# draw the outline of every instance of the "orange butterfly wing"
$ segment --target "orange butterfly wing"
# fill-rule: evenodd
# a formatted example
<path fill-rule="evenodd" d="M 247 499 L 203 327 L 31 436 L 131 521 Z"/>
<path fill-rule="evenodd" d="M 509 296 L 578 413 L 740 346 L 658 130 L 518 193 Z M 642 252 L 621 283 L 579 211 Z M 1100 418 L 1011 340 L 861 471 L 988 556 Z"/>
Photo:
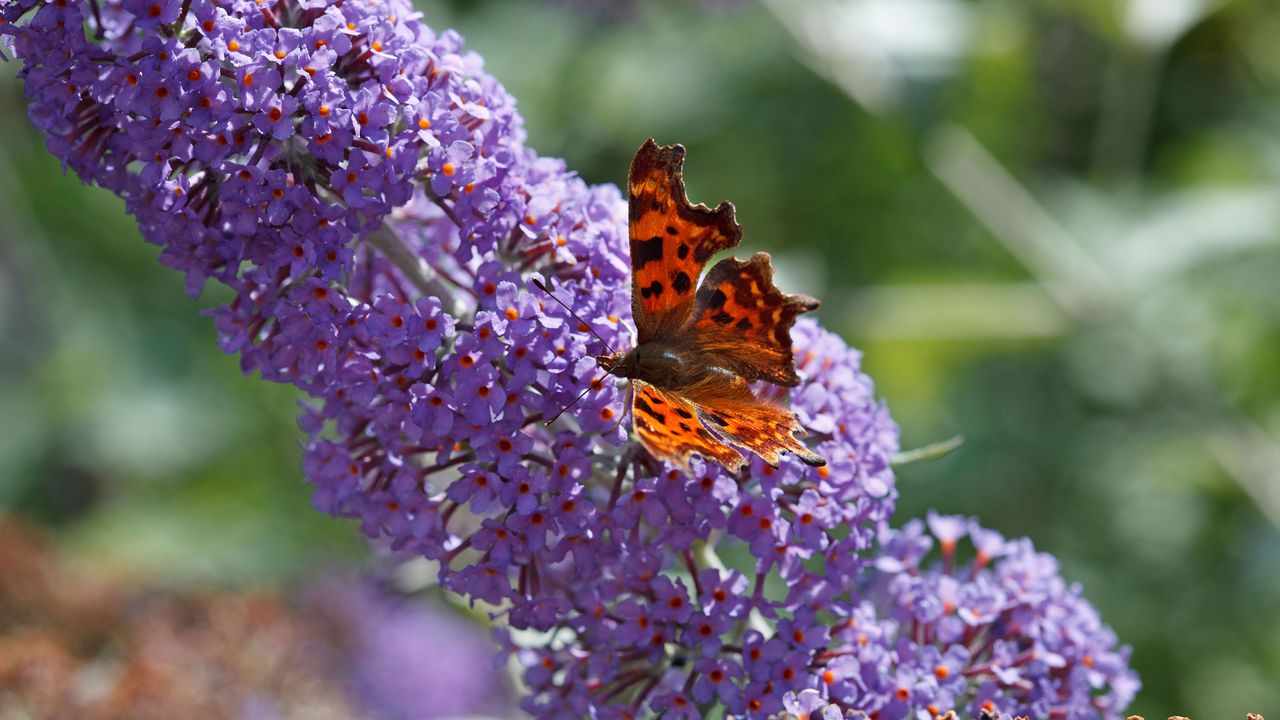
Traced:
<path fill-rule="evenodd" d="M 692 205 L 686 197 L 681 168 L 686 149 L 679 145 L 661 147 L 651 138 L 639 149 L 632 162 L 628 180 L 633 315 L 638 331 L 638 344 L 651 339 L 673 336 L 688 323 L 693 308 L 694 292 L 705 264 L 715 253 L 739 245 L 742 229 L 735 221 L 733 204 L 722 202 L 714 211 L 703 205 Z"/>
<path fill-rule="evenodd" d="M 731 472 L 737 472 L 747 460 L 732 448 L 737 447 L 760 456 L 769 465 L 777 467 L 784 453 L 791 453 L 810 466 L 826 465 L 825 459 L 809 450 L 795 435 L 805 431 L 788 409 L 756 398 L 745 380 L 738 378 L 731 380 L 723 374 L 709 373 L 701 382 L 678 391 L 664 390 L 636 379 L 633 404 L 633 422 L 638 436 L 652 455 L 675 463 L 687 472 L 691 452 L 718 462 Z"/>
<path fill-rule="evenodd" d="M 783 294 L 773 283 L 771 257 L 761 251 L 745 262 L 732 257 L 721 261 L 713 267 L 698 289 L 691 330 L 699 349 L 748 380 L 763 380 L 786 387 L 794 387 L 800 383 L 795 368 L 790 332 L 798 314 L 816 309 L 820 302 L 807 296 Z"/>
<path fill-rule="evenodd" d="M 825 459 L 811 451 L 797 439 L 796 434 L 805 432 L 790 409 L 756 398 L 746 380 L 739 378 L 728 380 L 725 376 L 716 374 L 697 384 L 682 391 L 681 396 L 698 407 L 698 417 L 707 428 L 730 443 L 758 455 L 769 465 L 777 467 L 784 453 L 792 453 L 805 463 L 815 467 L 826 465 Z"/>
<path fill-rule="evenodd" d="M 633 424 L 638 437 L 651 454 L 660 459 L 674 463 L 687 473 L 690 455 L 696 452 L 705 459 L 718 462 L 731 472 L 736 472 L 746 463 L 746 459 L 706 429 L 700 419 L 700 408 L 678 393 L 662 390 L 642 380 L 633 380 L 634 388 L 633 411 Z"/>
<path fill-rule="evenodd" d="M 653 341 L 664 341 L 664 350 L 678 352 L 685 362 L 704 369 L 695 381 L 675 388 L 659 377 L 634 378 L 632 417 L 637 436 L 652 455 L 686 468 L 693 452 L 719 463 L 732 472 L 741 469 L 747 460 L 734 447 L 754 453 L 775 467 L 787 451 L 814 467 L 826 464 L 795 437 L 803 429 L 789 409 L 754 397 L 748 381 L 763 380 L 791 388 L 799 384 L 789 334 L 797 314 L 817 308 L 816 299 L 782 294 L 773 283 L 770 257 L 760 252 L 746 262 L 732 258 L 717 262 L 700 286 L 699 279 L 708 260 L 719 251 L 738 246 L 741 234 L 731 203 L 723 202 L 714 210 L 690 203 L 685 194 L 681 170 L 685 149 L 679 145 L 660 147 L 651 138 L 639 149 L 630 167 L 629 194 L 633 313 L 638 332 L 637 347 Z"/>

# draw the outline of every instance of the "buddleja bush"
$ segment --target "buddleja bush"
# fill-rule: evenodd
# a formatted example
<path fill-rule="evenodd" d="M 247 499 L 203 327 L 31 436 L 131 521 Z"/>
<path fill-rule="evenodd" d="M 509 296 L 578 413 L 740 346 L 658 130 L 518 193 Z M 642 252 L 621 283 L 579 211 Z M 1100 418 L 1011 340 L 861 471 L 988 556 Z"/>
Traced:
<path fill-rule="evenodd" d="M 885 720 L 960 711 L 1070 718 L 1117 718 L 1138 686 L 1127 653 L 1047 556 L 958 518 L 932 517 L 930 538 L 918 521 L 889 530 L 896 492 L 889 462 L 899 435 L 852 349 L 811 321 L 798 322 L 793 334 L 802 382 L 788 398 L 827 466 L 816 470 L 789 458 L 776 470 L 756 460 L 739 475 L 695 461 L 688 474 L 656 463 L 630 443 L 617 384 L 597 382 L 598 332 L 612 347 L 630 347 L 626 206 L 615 186 L 587 186 L 559 161 L 530 151 L 513 100 L 451 30 L 435 34 L 405 0 L 53 0 L 4 0 L 0 32 L 20 64 L 32 120 L 56 155 L 82 179 L 120 195 L 165 264 L 184 272 L 193 296 L 210 280 L 229 286 L 235 298 L 212 311 L 223 350 L 239 354 L 245 372 L 298 387 L 311 398 L 298 421 L 307 436 L 303 465 L 319 510 L 358 520 L 365 532 L 404 555 L 435 559 L 444 586 L 491 611 L 505 648 L 523 667 L 525 711 L 543 718 L 765 716 L 832 704 Z M 542 278 L 591 328 L 529 286 Z M 967 534 L 977 547 L 976 560 L 958 567 L 954 545 Z M 586 397 L 549 427 L 543 423 L 586 389 Z M 716 556 L 725 549 L 746 560 L 730 570 Z M 924 562 L 935 539 L 941 557 Z"/>

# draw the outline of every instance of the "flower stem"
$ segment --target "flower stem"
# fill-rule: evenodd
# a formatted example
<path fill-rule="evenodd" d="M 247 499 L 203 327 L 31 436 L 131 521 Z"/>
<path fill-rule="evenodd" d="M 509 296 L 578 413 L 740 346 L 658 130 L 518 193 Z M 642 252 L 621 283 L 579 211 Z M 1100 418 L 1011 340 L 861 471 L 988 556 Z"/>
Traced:
<path fill-rule="evenodd" d="M 929 444 L 921 447 L 895 453 L 891 458 L 891 467 L 898 468 L 908 465 L 939 459 L 949 454 L 961 446 L 965 440 L 964 435 L 957 435 L 948 439 Z"/>
<path fill-rule="evenodd" d="M 459 309 L 459 304 L 448 285 L 443 282 L 436 271 L 418 255 L 411 250 L 390 226 L 384 224 L 367 236 L 367 241 L 403 273 L 415 288 L 427 296 L 439 298 L 446 312 L 456 315 Z"/>

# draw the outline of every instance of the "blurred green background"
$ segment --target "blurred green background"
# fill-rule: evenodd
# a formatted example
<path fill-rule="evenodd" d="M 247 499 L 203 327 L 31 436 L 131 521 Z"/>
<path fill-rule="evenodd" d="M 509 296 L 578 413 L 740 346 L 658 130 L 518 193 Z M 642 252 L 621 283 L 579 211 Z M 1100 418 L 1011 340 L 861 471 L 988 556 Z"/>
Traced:
<path fill-rule="evenodd" d="M 591 182 L 620 182 L 634 149 L 648 136 L 687 145 L 686 181 L 694 201 L 735 201 L 748 249 L 774 252 L 782 287 L 822 298 L 821 320 L 857 346 L 911 447 L 963 432 L 966 445 L 940 461 L 901 471 L 899 521 L 931 509 L 968 514 L 1055 554 L 1133 651 L 1146 688 L 1131 711 L 1147 716 L 1241 717 L 1246 710 L 1280 714 L 1280 45 L 1280 8 L 1271 0 L 703 0 L 699 2 L 457 2 L 420 2 L 432 28 L 457 27 L 519 101 L 534 149 L 562 158 Z M 97 561 L 171 583 L 288 583 L 320 560 L 361 557 L 355 528 L 312 512 L 299 471 L 294 392 L 240 376 L 236 360 L 217 351 L 212 324 L 198 312 L 222 298 L 215 290 L 188 301 L 179 275 L 159 266 L 114 197 L 65 177 L 23 117 L 21 91 L 8 64 L 0 80 L 0 503 L 55 529 L 62 544 Z"/>

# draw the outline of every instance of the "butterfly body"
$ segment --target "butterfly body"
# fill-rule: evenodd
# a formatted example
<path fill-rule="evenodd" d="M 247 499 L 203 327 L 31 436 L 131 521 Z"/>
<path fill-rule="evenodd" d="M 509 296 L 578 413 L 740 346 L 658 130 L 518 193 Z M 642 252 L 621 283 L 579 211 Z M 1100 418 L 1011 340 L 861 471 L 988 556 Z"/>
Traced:
<path fill-rule="evenodd" d="M 632 417 L 637 436 L 651 455 L 686 468 L 693 453 L 736 471 L 747 461 L 735 448 L 755 454 L 776 467 L 785 452 L 817 467 L 826 463 L 795 437 L 803 429 L 788 408 L 756 397 L 750 383 L 763 380 L 786 388 L 798 385 L 789 331 L 797 315 L 817 308 L 819 302 L 806 296 L 782 294 L 773 284 L 770 255 L 762 252 L 745 261 L 730 257 L 719 262 L 703 277 L 702 270 L 714 253 L 737 246 L 742 235 L 731 204 L 723 201 L 715 210 L 689 203 L 685 195 L 681 170 L 685 148 L 678 145 L 659 147 L 651 138 L 637 151 L 628 176 L 633 315 L 638 332 L 634 349 L 596 358 L 604 370 L 632 381 Z"/>
<path fill-rule="evenodd" d="M 618 377 L 642 381 L 666 389 L 675 391 L 689 387 L 697 383 L 708 373 L 730 376 L 735 375 L 730 369 L 715 366 L 712 359 L 706 357 L 695 349 L 674 341 L 659 340 L 640 344 L 630 352 L 619 352 L 596 358 L 600 366 Z"/>

